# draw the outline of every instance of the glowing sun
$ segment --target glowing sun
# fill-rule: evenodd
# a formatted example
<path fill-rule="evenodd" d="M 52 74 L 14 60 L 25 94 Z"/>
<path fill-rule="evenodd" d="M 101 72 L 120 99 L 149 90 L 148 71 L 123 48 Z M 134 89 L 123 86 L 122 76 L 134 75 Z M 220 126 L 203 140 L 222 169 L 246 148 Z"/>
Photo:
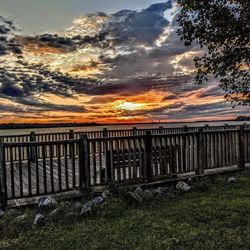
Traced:
<path fill-rule="evenodd" d="M 145 106 L 144 104 L 131 102 L 123 101 L 116 101 L 114 104 L 114 109 L 119 110 L 123 110 L 132 111 L 136 110 L 141 109 Z"/>

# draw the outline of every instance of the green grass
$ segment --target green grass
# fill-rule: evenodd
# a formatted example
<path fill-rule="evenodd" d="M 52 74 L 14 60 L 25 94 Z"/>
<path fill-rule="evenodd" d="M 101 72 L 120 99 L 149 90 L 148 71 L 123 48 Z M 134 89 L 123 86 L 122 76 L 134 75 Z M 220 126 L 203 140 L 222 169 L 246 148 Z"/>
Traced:
<path fill-rule="evenodd" d="M 64 204 L 59 217 L 53 219 L 45 228 L 32 228 L 32 211 L 25 212 L 31 215 L 31 220 L 21 227 L 14 223 L 7 227 L 11 220 L 8 216 L 0 223 L 0 248 L 19 249 L 127 249 L 222 249 L 250 249 L 250 175 L 243 175 L 238 177 L 236 183 L 228 183 L 224 180 L 220 179 L 213 181 L 207 180 L 203 182 L 196 183 L 192 191 L 187 193 L 173 191 L 167 196 L 163 198 L 158 198 L 138 204 L 134 204 L 122 198 L 112 198 L 98 209 L 94 214 L 87 218 L 77 217 L 65 217 L 66 210 L 73 206 L 69 203 Z M 64 217 L 64 222 L 59 218 Z"/>

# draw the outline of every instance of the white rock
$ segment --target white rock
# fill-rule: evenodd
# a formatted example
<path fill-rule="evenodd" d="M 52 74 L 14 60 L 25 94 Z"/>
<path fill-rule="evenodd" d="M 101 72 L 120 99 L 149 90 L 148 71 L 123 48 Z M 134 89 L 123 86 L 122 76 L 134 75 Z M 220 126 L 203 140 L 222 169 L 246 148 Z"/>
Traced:
<path fill-rule="evenodd" d="M 82 206 L 81 202 L 75 202 L 74 204 L 74 208 L 75 210 L 79 210 L 83 207 Z"/>
<path fill-rule="evenodd" d="M 84 204 L 81 210 L 80 215 L 84 215 L 92 212 L 93 208 L 93 202 L 92 201 L 88 201 L 88 202 Z"/>
<path fill-rule="evenodd" d="M 20 223 L 29 219 L 29 216 L 26 214 L 22 214 L 24 215 L 21 215 L 15 218 L 15 221 L 19 223 Z"/>
<path fill-rule="evenodd" d="M 153 194 L 158 195 L 165 195 L 165 193 L 161 187 L 160 187 L 158 188 L 157 188 L 153 190 L 152 191 Z"/>
<path fill-rule="evenodd" d="M 188 184 L 182 181 L 179 181 L 176 186 L 176 189 L 184 191 L 189 191 L 191 188 Z"/>
<path fill-rule="evenodd" d="M 65 217 L 69 219 L 77 218 L 78 216 L 78 214 L 73 212 L 70 212 L 66 214 Z"/>
<path fill-rule="evenodd" d="M 191 178 L 190 176 L 187 181 L 190 185 L 191 184 L 193 180 L 192 176 Z"/>
<path fill-rule="evenodd" d="M 34 220 L 33 224 L 39 226 L 44 226 L 45 224 L 45 217 L 41 214 L 37 214 Z"/>
<path fill-rule="evenodd" d="M 143 189 L 139 186 L 137 186 L 134 192 L 135 193 L 139 195 L 142 195 L 144 193 Z"/>
<path fill-rule="evenodd" d="M 0 218 L 4 216 L 5 214 L 5 212 L 0 209 Z"/>
<path fill-rule="evenodd" d="M 106 201 L 105 200 L 102 196 L 98 196 L 93 199 L 87 202 L 82 206 L 81 210 L 80 215 L 84 215 L 92 212 L 94 206 L 96 206 Z"/>
<path fill-rule="evenodd" d="M 23 214 L 21 210 L 17 209 L 9 209 L 8 212 L 8 216 L 13 217 L 11 218 L 19 216 Z"/>
<path fill-rule="evenodd" d="M 143 196 L 144 198 L 149 199 L 147 198 L 152 198 L 153 196 L 153 194 L 151 190 L 147 189 L 145 189 Z"/>
<path fill-rule="evenodd" d="M 228 184 L 229 183 L 235 182 L 236 180 L 236 178 L 235 177 L 232 177 L 228 178 L 227 182 L 228 180 Z"/>
<path fill-rule="evenodd" d="M 103 203 L 105 201 L 103 197 L 101 196 L 97 196 L 99 197 L 96 197 L 93 199 L 92 200 L 93 205 L 97 205 Z"/>
<path fill-rule="evenodd" d="M 47 197 L 42 197 L 38 199 L 38 207 L 41 208 L 52 206 L 58 203 L 57 202 L 54 198 L 53 198 L 50 196 L 45 196 Z"/>
<path fill-rule="evenodd" d="M 52 212 L 51 211 L 49 215 L 51 216 L 55 216 L 59 214 L 60 210 L 60 208 L 58 208 L 54 209 Z"/>
<path fill-rule="evenodd" d="M 135 200 L 141 202 L 143 201 L 143 199 L 138 193 L 132 192 L 128 192 L 129 195 Z"/>
<path fill-rule="evenodd" d="M 110 194 L 108 190 L 105 190 L 102 194 L 102 198 L 106 199 L 109 195 Z"/>

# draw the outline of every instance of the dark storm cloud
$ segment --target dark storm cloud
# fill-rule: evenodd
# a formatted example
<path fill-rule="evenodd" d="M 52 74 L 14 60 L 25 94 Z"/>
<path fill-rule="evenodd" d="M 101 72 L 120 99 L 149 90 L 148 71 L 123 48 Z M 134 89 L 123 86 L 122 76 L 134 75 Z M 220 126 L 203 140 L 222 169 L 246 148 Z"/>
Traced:
<path fill-rule="evenodd" d="M 126 10 L 118 12 L 112 15 L 102 31 L 94 36 L 83 36 L 63 37 L 56 34 L 47 34 L 30 37 L 22 37 L 17 40 L 22 42 L 22 45 L 29 44 L 33 44 L 39 47 L 49 47 L 57 49 L 63 53 L 72 52 L 85 45 L 93 45 L 98 47 L 129 46 L 130 50 L 136 51 L 128 55 L 119 55 L 113 58 L 105 56 L 101 57 L 102 62 L 116 66 L 113 70 L 119 80 L 115 81 L 109 81 L 107 76 L 107 82 L 101 82 L 94 80 L 75 77 L 55 71 L 51 71 L 46 65 L 31 65 L 20 58 L 19 65 L 14 68 L 0 68 L 0 97 L 11 100 L 26 107 L 31 107 L 35 110 L 60 110 L 76 112 L 84 112 L 85 110 L 77 106 L 57 105 L 46 103 L 35 99 L 36 93 L 53 94 L 68 97 L 72 97 L 78 94 L 85 94 L 90 96 L 94 96 L 89 103 L 96 103 L 96 97 L 101 97 L 107 95 L 119 95 L 128 96 L 147 92 L 153 90 L 172 93 L 167 99 L 173 99 L 196 88 L 197 89 L 202 88 L 194 85 L 193 76 L 166 76 L 158 73 L 154 76 L 134 77 L 134 71 L 143 73 L 155 71 L 164 72 L 174 71 L 173 66 L 169 64 L 170 58 L 188 50 L 182 46 L 175 35 L 171 35 L 170 42 L 159 47 L 153 44 L 169 23 L 164 17 L 164 12 L 168 9 L 172 9 L 172 1 L 167 2 L 153 5 L 148 8 L 141 11 L 132 11 Z M 157 110 L 149 111 L 154 114 L 182 107 L 183 103 L 177 103 Z M 144 44 L 149 45 L 153 48 L 149 51 L 136 46 Z M 152 65 L 157 62 L 158 68 L 152 70 Z M 99 13 L 97 15 L 106 15 Z"/>
<path fill-rule="evenodd" d="M 166 105 L 162 107 L 158 108 L 145 110 L 141 110 L 133 112 L 131 112 L 134 116 L 141 115 L 154 115 L 158 116 L 159 115 L 163 115 L 164 113 L 165 117 L 167 113 L 172 112 L 176 112 L 176 110 L 182 110 L 182 109 L 185 105 L 185 103 L 183 102 L 179 102 L 179 101 L 177 102 L 172 104 Z"/>
<path fill-rule="evenodd" d="M 181 72 L 184 66 L 189 71 L 194 70 L 193 56 L 184 56 L 178 63 L 178 69 L 173 62 L 177 56 L 181 56 L 186 53 L 190 52 L 194 53 L 201 53 L 199 46 L 195 44 L 189 47 L 184 46 L 176 32 L 178 27 L 176 23 L 177 14 L 171 24 L 171 32 L 163 37 L 160 45 L 156 45 L 156 41 L 163 32 L 169 25 L 168 21 L 163 25 L 160 33 L 150 33 L 152 36 L 152 40 L 149 44 L 147 40 L 141 33 L 141 30 L 137 30 L 136 32 L 140 40 L 134 39 L 130 39 L 126 32 L 121 33 L 122 39 L 118 40 L 121 46 L 123 44 L 123 40 L 127 42 L 124 44 L 125 48 L 129 45 L 131 53 L 119 53 L 114 57 L 103 56 L 102 58 L 103 62 L 114 66 L 111 72 L 107 72 L 108 77 L 119 78 L 124 78 L 135 75 L 135 72 L 140 75 L 150 74 L 162 74 L 162 72 L 169 72 L 169 74 L 175 74 L 175 72 Z M 157 15 L 160 24 L 162 18 L 166 20 L 160 11 Z M 148 14 L 152 12 L 151 7 L 145 12 Z M 164 3 L 171 8 L 171 2 Z M 141 13 L 137 11 L 135 15 L 140 15 Z M 141 46 L 144 45 L 149 45 L 149 48 Z M 156 28 L 152 25 L 152 29 Z M 156 6 L 160 6 L 165 4 L 162 4 Z"/>
<path fill-rule="evenodd" d="M 41 35 L 33 37 L 19 37 L 20 41 L 23 45 L 32 45 L 32 44 L 38 48 L 41 47 L 49 47 L 57 49 L 62 52 L 71 52 L 75 50 L 76 50 L 76 45 L 72 39 L 59 36 L 56 34 L 43 34 L 45 35 Z"/>
<path fill-rule="evenodd" d="M 19 104 L 19 106 L 17 106 L 9 104 L 0 104 L 0 112 L 3 113 L 9 112 L 12 113 L 21 113 L 28 112 L 37 113 L 49 111 L 63 111 L 68 112 L 83 113 L 87 110 L 83 108 L 75 105 L 58 105 L 46 102 L 32 100 L 19 98 L 18 99 L 14 99 L 12 100 Z"/>
<path fill-rule="evenodd" d="M 56 72 L 51 71 L 47 68 L 41 65 L 30 65 L 27 63 L 21 61 L 19 68 L 12 69 L 10 68 L 0 68 L 0 97 L 5 98 L 16 98 L 17 101 L 25 97 L 33 96 L 37 93 L 47 93 L 59 95 L 67 97 L 71 97 L 78 94 L 84 94 L 92 96 L 100 96 L 116 94 L 123 95 L 134 95 L 134 93 L 143 93 L 151 90 L 155 90 L 168 92 L 172 92 L 173 95 L 179 95 L 184 92 L 192 90 L 195 86 L 192 76 L 178 76 L 137 78 L 126 80 L 121 80 L 113 82 L 107 82 L 105 83 L 95 80 L 79 78 Z M 197 90 L 201 86 L 196 86 Z"/>
<path fill-rule="evenodd" d="M 84 93 L 89 95 L 96 96 L 108 95 L 117 94 L 126 96 L 135 95 L 135 93 L 140 94 L 153 90 L 165 92 L 172 92 L 172 99 L 175 96 L 180 95 L 184 92 L 188 92 L 196 88 L 198 89 L 203 87 L 196 85 L 193 81 L 193 77 L 191 76 L 184 76 L 158 77 L 138 78 L 122 81 L 117 81 L 113 83 L 101 83 L 86 85 L 79 89 L 79 86 L 75 86 L 76 90 Z M 93 97 L 93 103 L 99 100 Z"/>
<path fill-rule="evenodd" d="M 20 98 L 19 98 L 15 100 L 15 101 L 23 105 L 28 106 L 39 109 L 39 111 L 47 111 L 51 110 L 60 111 L 65 111 L 81 113 L 86 111 L 84 108 L 76 105 L 59 105 L 46 102 L 44 102 L 32 99 L 32 100 Z"/>
<path fill-rule="evenodd" d="M 59 52 L 64 53 L 68 53 L 76 51 L 79 48 L 89 45 L 101 47 L 107 47 L 109 42 L 105 40 L 108 33 L 104 32 L 102 32 L 94 36 L 85 36 L 77 35 L 72 37 L 68 37 L 60 36 L 56 34 L 45 34 L 37 36 L 32 37 L 30 36 L 23 37 L 19 37 L 20 40 L 23 45 L 32 45 L 32 44 L 38 48 L 42 48 L 44 47 L 57 49 Z"/>
<path fill-rule="evenodd" d="M 32 36 L 9 37 L 8 35 L 14 33 L 15 28 L 12 22 L 2 18 L 2 26 L 0 23 L 0 55 L 13 52 L 20 58 L 16 66 L 0 65 L 0 97 L 14 102 L 21 106 L 5 105 L 0 105 L 0 112 L 7 112 L 18 113 L 20 118 L 22 112 L 32 113 L 38 117 L 45 117 L 38 112 L 53 111 L 64 111 L 81 113 L 90 111 L 76 105 L 57 105 L 40 100 L 37 94 L 52 94 L 63 97 L 74 97 L 80 94 L 84 94 L 93 98 L 87 104 L 100 104 L 96 107 L 97 111 L 101 104 L 110 102 L 113 96 L 133 96 L 142 94 L 152 90 L 163 92 L 165 97 L 158 96 L 162 101 L 177 100 L 175 103 L 158 108 L 133 112 L 121 111 L 122 115 L 134 116 L 141 115 L 165 118 L 192 118 L 196 116 L 213 116 L 248 112 L 244 108 L 232 110 L 230 105 L 220 102 L 211 104 L 187 105 L 180 99 L 191 97 L 197 93 L 196 98 L 206 98 L 224 95 L 222 91 L 215 87 L 210 88 L 205 91 L 200 91 L 204 86 L 195 84 L 192 74 L 186 75 L 178 74 L 184 66 L 189 73 L 193 67 L 192 56 L 185 56 L 176 63 L 172 63 L 177 56 L 181 56 L 188 52 L 200 52 L 199 48 L 194 45 L 188 48 L 183 45 L 176 33 L 177 26 L 174 20 L 171 24 L 172 31 L 164 39 L 160 45 L 155 42 L 170 24 L 164 17 L 164 11 L 172 9 L 172 1 L 153 5 L 141 11 L 122 10 L 114 14 L 108 15 L 101 13 L 93 14 L 94 17 L 105 16 L 108 20 L 99 33 L 93 32 L 94 36 L 82 35 L 66 36 L 55 34 L 47 34 Z M 97 80 L 77 77 L 50 70 L 48 66 L 39 64 L 30 64 L 20 56 L 23 46 L 34 45 L 34 48 L 53 48 L 59 53 L 69 53 L 78 51 L 83 48 L 103 49 L 99 59 L 104 64 L 110 69 L 97 76 Z M 93 116 L 93 119 L 106 117 L 101 114 Z M 106 48 L 114 53 L 106 53 Z M 109 99 L 105 102 L 106 95 Z M 57 119 L 52 116 L 47 118 Z M 92 111 L 96 108 L 92 107 Z M 110 113 L 107 117 L 110 118 Z"/>
<path fill-rule="evenodd" d="M 40 65 L 30 65 L 26 63 L 21 62 L 19 66 L 15 66 L 15 68 L 8 67 L 0 68 L 0 96 L 11 97 L 17 96 L 24 97 L 36 94 L 37 93 L 51 93 L 64 96 L 70 96 L 70 85 L 73 84 L 74 79 L 58 72 L 53 72 L 49 70 L 45 67 Z"/>
<path fill-rule="evenodd" d="M 67 52 L 74 51 L 78 48 L 89 44 L 99 47 L 111 47 L 115 45 L 128 45 L 133 46 L 137 44 L 147 44 L 152 45 L 156 39 L 163 31 L 169 22 L 164 17 L 164 11 L 172 8 L 172 0 L 165 3 L 155 4 L 144 10 L 138 12 L 138 11 L 123 10 L 109 16 L 104 13 L 93 14 L 92 16 L 97 17 L 104 16 L 108 18 L 107 22 L 103 27 L 102 31 L 94 36 L 83 35 L 78 35 L 71 37 L 65 37 L 54 34 L 45 34 L 33 37 L 25 37 L 24 39 L 26 43 L 34 43 L 40 46 L 47 46 L 59 49 L 63 52 Z"/>
<path fill-rule="evenodd" d="M 231 105 L 227 103 L 223 102 L 217 102 L 217 103 L 190 105 L 192 106 L 185 106 L 180 110 L 176 110 L 167 114 L 169 118 L 180 118 L 178 119 L 185 118 L 193 118 L 194 116 L 198 118 L 201 117 L 222 117 L 226 115 L 233 115 L 238 114 L 236 115 L 246 114 L 249 108 L 245 107 L 237 107 L 234 109 L 232 109 Z"/>
<path fill-rule="evenodd" d="M 0 16 L 0 35 L 6 35 L 10 33 L 11 33 L 11 31 L 17 30 L 17 29 L 12 21 L 2 16 Z"/>
<path fill-rule="evenodd" d="M 160 108 L 145 110 L 134 111 L 132 112 L 126 111 L 122 112 L 122 115 L 133 116 L 144 115 L 142 116 L 153 115 L 154 117 L 158 117 L 158 119 L 189 119 L 206 117 L 212 117 L 210 118 L 227 116 L 242 115 L 246 114 L 248 109 L 245 107 L 238 107 L 234 109 L 228 104 L 224 102 L 220 102 L 208 104 L 200 104 L 188 106 L 183 102 L 176 102 L 176 103 L 169 105 L 164 106 Z"/>
<path fill-rule="evenodd" d="M 199 113 L 206 112 L 211 110 L 215 111 L 217 109 L 221 110 L 222 105 L 223 106 L 226 107 L 225 104 L 225 102 L 218 102 L 216 103 L 202 104 L 186 106 L 183 110 L 188 113 L 188 112 L 192 112 Z"/>
<path fill-rule="evenodd" d="M 224 91 L 217 86 L 215 86 L 211 88 L 204 92 L 199 95 L 200 98 L 212 96 L 223 96 L 225 94 Z"/>
<path fill-rule="evenodd" d="M 22 113 L 24 110 L 22 108 L 12 105 L 0 104 L 0 113 L 10 112 L 11 113 Z"/>
<path fill-rule="evenodd" d="M 17 30 L 17 29 L 11 20 L 5 18 L 1 16 L 0 17 L 0 56 L 2 56 L 8 54 L 9 52 L 13 52 L 13 53 L 18 55 L 22 54 L 21 46 L 17 43 L 16 43 L 15 39 L 11 38 L 11 34 L 12 36 Z"/>
<path fill-rule="evenodd" d="M 164 12 L 168 9 L 172 9 L 172 3 L 173 2 L 169 1 L 165 3 L 155 4 L 146 9 L 139 12 L 135 11 L 125 10 L 115 13 L 112 17 L 110 22 L 109 33 L 111 33 L 117 42 L 136 42 L 140 43 L 153 44 L 155 40 L 155 38 L 159 36 L 162 32 L 168 23 L 168 22 L 164 17 Z"/>
<path fill-rule="evenodd" d="M 0 68 L 0 98 L 8 99 L 9 100 L 22 105 L 23 108 L 20 108 L 20 111 L 24 111 L 35 112 L 38 108 L 40 112 L 41 111 L 46 111 L 50 110 L 76 112 L 80 113 L 82 112 L 86 112 L 85 108 L 75 105 L 58 105 L 41 101 L 41 100 L 36 99 L 35 95 L 38 93 L 43 93 L 60 95 L 66 97 L 72 96 L 72 93 L 70 93 L 70 87 L 73 83 L 73 79 L 71 78 L 56 72 L 52 72 L 48 70 L 42 66 L 36 65 L 31 66 L 25 63 L 25 68 L 21 67 L 13 69 L 7 68 Z M 6 112 L 10 109 L 6 107 Z"/>

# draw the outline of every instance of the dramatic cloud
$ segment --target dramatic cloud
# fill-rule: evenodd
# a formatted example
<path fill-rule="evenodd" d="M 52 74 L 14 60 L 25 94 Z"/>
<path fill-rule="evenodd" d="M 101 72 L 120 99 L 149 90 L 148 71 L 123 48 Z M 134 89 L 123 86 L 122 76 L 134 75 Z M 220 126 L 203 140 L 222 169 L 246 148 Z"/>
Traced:
<path fill-rule="evenodd" d="M 11 21 L 0 16 L 0 122 L 27 121 L 49 122 L 60 121 L 88 121 L 106 122 L 133 121 L 193 119 L 213 119 L 217 117 L 233 118 L 237 115 L 247 113 L 246 108 L 240 107 L 234 109 L 224 101 L 224 94 L 213 81 L 208 85 L 200 86 L 196 85 L 193 79 L 194 66 L 192 60 L 202 52 L 195 45 L 188 48 L 183 45 L 176 33 L 177 27 L 176 20 L 178 9 L 175 0 L 152 5 L 145 9 L 139 11 L 129 10 L 122 10 L 114 14 L 96 13 L 82 16 L 74 20 L 65 31 L 61 31 L 55 34 L 25 35 L 25 30 L 20 32 Z"/>

